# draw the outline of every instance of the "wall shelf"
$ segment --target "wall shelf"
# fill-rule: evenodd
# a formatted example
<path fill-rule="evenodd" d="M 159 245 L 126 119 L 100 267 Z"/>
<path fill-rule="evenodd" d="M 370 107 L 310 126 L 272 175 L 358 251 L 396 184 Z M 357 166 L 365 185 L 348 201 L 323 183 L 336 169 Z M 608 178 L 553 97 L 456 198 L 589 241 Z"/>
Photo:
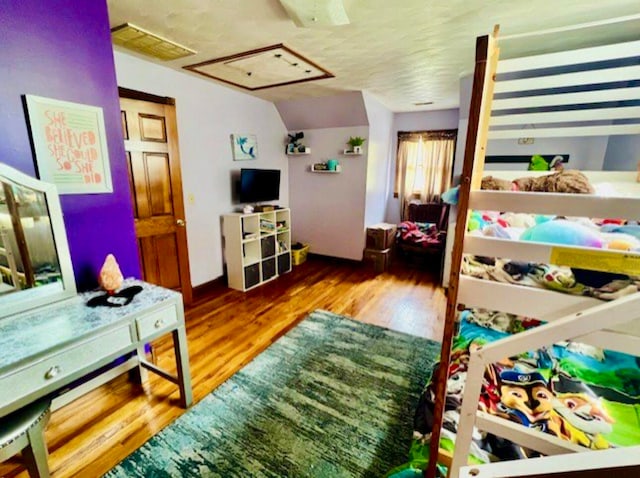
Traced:
<path fill-rule="evenodd" d="M 355 152 L 348 150 L 343 150 L 342 154 L 346 156 L 360 156 L 364 153 L 360 152 Z"/>
<path fill-rule="evenodd" d="M 336 170 L 315 170 L 312 164 L 310 167 L 310 172 L 315 173 L 321 173 L 336 174 L 342 172 L 342 168 L 339 164 L 336 169 Z"/>
<path fill-rule="evenodd" d="M 289 152 L 285 153 L 289 156 L 306 155 L 312 154 L 310 148 L 306 148 L 304 152 Z"/>

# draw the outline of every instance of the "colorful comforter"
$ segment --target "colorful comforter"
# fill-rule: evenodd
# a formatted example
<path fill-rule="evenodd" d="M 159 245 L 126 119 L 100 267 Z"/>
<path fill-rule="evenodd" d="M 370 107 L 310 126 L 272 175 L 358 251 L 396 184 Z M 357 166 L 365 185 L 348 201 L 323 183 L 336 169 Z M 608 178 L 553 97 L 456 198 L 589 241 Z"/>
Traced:
<path fill-rule="evenodd" d="M 640 358 L 573 342 L 564 342 L 514 357 L 509 357 L 487 367 L 485 371 L 479 407 L 483 411 L 591 449 L 640 445 Z M 470 351 L 479 346 L 505 337 L 512 333 L 540 325 L 537 320 L 521 319 L 507 314 L 473 310 L 461 312 L 459 334 L 454 342 L 447 386 L 446 410 L 441 435 L 440 448 L 453 451 Z M 428 383 L 421 397 L 414 421 L 414 434 L 408 462 L 392 471 L 389 475 L 394 478 L 420 476 L 428 460 L 430 435 L 433 424 L 434 384 Z M 537 454 L 504 439 L 474 430 L 470 460 L 477 463 L 532 457 Z"/>
<path fill-rule="evenodd" d="M 635 224 L 626 224 L 619 220 L 576 218 L 569 219 L 520 213 L 503 213 L 474 211 L 469 221 L 469 232 L 473 235 L 498 238 L 608 249 L 625 250 L 637 254 L 640 250 L 640 226 Z M 465 256 L 462 266 L 462 273 L 473 277 L 515 284 L 549 289 L 570 294 L 589 296 L 605 300 L 609 300 L 640 291 L 640 277 L 528 262 L 514 261 L 504 258 L 491 258 L 476 256 Z"/>
<path fill-rule="evenodd" d="M 468 255 L 463 258 L 462 269 L 462 274 L 477 278 L 513 284 L 542 288 L 575 295 L 589 296 L 604 300 L 611 300 L 640 291 L 640 278 L 621 274 L 603 272 L 538 263 L 515 261 L 502 258 L 491 258 L 479 256 Z"/>

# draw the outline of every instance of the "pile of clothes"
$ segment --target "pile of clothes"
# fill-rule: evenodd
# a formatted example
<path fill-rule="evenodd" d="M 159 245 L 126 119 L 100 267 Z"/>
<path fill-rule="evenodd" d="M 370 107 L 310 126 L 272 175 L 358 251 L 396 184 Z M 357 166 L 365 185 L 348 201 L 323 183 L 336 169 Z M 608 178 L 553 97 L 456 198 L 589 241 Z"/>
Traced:
<path fill-rule="evenodd" d="M 446 233 L 438 230 L 436 224 L 430 223 L 423 223 L 408 221 L 404 221 L 398 225 L 398 237 L 401 243 L 412 244 L 426 248 L 428 247 L 439 246 L 444 244 Z"/>

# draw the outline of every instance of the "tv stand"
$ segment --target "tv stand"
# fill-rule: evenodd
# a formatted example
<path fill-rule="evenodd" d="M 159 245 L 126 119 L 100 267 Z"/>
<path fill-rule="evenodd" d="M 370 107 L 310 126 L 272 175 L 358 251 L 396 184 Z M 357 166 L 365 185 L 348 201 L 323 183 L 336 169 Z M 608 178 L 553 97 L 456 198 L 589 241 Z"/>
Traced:
<path fill-rule="evenodd" d="M 225 260 L 229 287 L 242 291 L 247 291 L 290 271 L 291 267 L 291 245 L 290 212 L 289 208 L 280 208 L 274 210 L 250 213 L 236 213 L 224 215 L 222 227 Z"/>

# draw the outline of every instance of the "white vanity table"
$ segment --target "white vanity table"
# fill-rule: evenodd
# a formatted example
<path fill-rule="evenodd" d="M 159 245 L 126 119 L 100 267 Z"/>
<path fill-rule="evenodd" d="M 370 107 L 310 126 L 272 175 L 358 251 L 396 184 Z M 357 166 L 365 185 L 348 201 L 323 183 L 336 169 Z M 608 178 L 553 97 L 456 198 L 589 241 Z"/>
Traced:
<path fill-rule="evenodd" d="M 101 307 L 91 308 L 84 304 L 94 294 L 84 294 L 47 306 L 0 320 L 0 417 L 8 414 L 41 397 L 51 393 L 131 352 L 137 352 L 117 368 L 117 372 L 121 373 L 137 366 L 142 368 L 140 376 L 145 377 L 144 369 L 149 369 L 176 383 L 180 390 L 181 405 L 186 408 L 192 404 L 192 397 L 182 299 L 181 295 L 173 291 L 138 281 L 126 281 L 125 286 L 140 285 L 144 288 L 128 305 L 121 307 Z M 173 376 L 157 368 L 145 360 L 144 347 L 149 341 L 169 333 L 173 335 L 176 360 L 177 376 Z M 107 380 L 97 377 L 96 385 Z"/>
<path fill-rule="evenodd" d="M 0 163 L 0 313 L 0 418 L 44 396 L 66 392 L 53 402 L 59 406 L 122 373 L 138 367 L 141 380 L 146 381 L 148 369 L 178 385 L 181 405 L 186 408 L 192 404 L 192 397 L 182 297 L 179 293 L 136 280 L 126 280 L 123 287 L 138 285 L 143 289 L 128 304 L 117 307 L 100 306 L 93 308 L 86 305 L 87 300 L 102 292 L 77 294 L 60 204 L 55 186 L 30 177 Z M 172 375 L 148 362 L 144 352 L 146 343 L 168 333 L 173 336 L 177 375 Z M 124 355 L 129 358 L 112 368 L 105 367 Z M 67 391 L 71 383 L 80 380 L 83 384 Z"/>

